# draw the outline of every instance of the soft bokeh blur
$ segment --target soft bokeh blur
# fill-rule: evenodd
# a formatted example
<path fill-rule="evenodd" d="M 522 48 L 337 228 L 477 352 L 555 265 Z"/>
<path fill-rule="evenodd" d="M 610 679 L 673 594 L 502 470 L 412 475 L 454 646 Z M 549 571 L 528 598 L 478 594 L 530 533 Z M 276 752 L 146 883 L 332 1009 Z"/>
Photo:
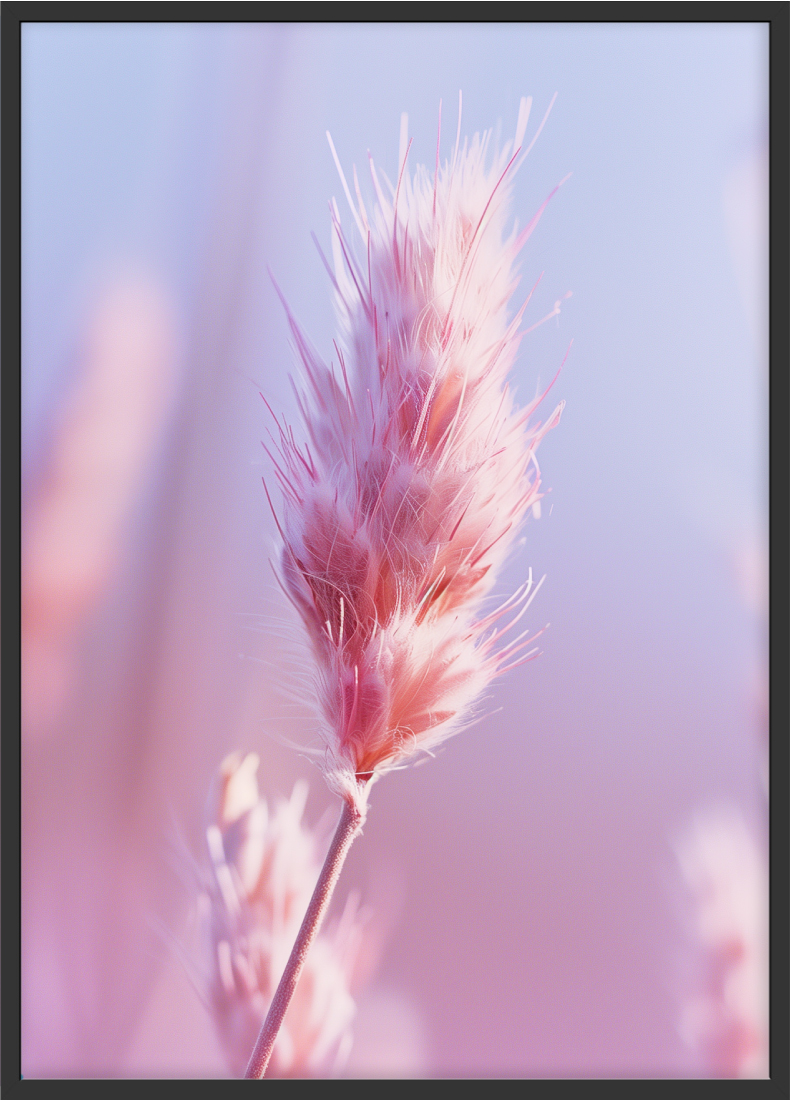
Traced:
<path fill-rule="evenodd" d="M 328 251 L 330 197 L 349 218 L 324 131 L 330 131 L 345 171 L 356 163 L 367 196 L 366 150 L 391 178 L 396 173 L 401 112 L 408 112 L 413 162 L 433 162 L 441 100 L 443 157 L 451 150 L 463 90 L 462 133 L 501 125 L 503 140 L 514 132 L 521 95 L 535 98 L 528 138 L 558 92 L 549 120 L 515 182 L 513 213 L 523 225 L 569 171 L 522 256 L 523 290 L 544 273 L 524 324 L 535 323 L 570 289 L 560 316 L 524 338 L 513 383 L 524 401 L 551 379 L 574 341 L 554 391 L 568 406 L 539 452 L 547 499 L 498 587 L 506 595 L 532 570 L 548 577 L 529 613 L 534 629 L 550 622 L 539 657 L 497 683 L 474 726 L 448 742 L 435 759 L 377 783 L 363 837 L 352 849 L 336 904 L 357 887 L 387 931 L 377 967 L 360 998 L 348 1074 L 357 1076 L 650 1077 L 766 1073 L 765 1051 L 722 1058 L 686 1022 L 701 996 L 728 999 L 721 958 L 700 932 L 700 901 L 681 862 L 700 816 L 723 806 L 741 847 L 714 846 L 717 861 L 750 895 L 748 944 L 763 934 L 764 875 L 736 876 L 748 850 L 767 861 L 767 24 L 24 24 L 22 34 L 23 399 L 22 1070 L 26 1077 L 220 1077 L 227 1073 L 210 1021 L 178 958 L 192 904 L 184 852 L 203 857 L 202 816 L 212 774 L 228 751 L 257 751 L 264 796 L 288 795 L 300 775 L 310 780 L 309 821 L 335 806 L 314 765 L 282 739 L 305 740 L 314 726 L 289 655 L 298 629 L 269 567 L 278 543 L 263 489 L 266 400 L 295 423 L 287 324 L 267 267 L 320 351 L 333 355 L 331 288 L 309 233 Z"/>

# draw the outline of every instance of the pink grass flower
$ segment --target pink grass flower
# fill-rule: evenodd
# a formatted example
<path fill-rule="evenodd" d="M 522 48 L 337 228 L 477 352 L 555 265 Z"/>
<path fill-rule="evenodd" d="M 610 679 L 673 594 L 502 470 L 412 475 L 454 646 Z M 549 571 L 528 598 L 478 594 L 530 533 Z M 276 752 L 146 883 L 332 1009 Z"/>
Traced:
<path fill-rule="evenodd" d="M 695 933 L 706 965 L 706 988 L 688 1000 L 682 1018 L 682 1031 L 688 1043 L 699 1052 L 712 1075 L 717 1077 L 764 1078 L 768 1076 L 768 863 L 739 813 L 724 809 L 698 816 L 677 848 L 680 865 L 696 905 Z"/>
<path fill-rule="evenodd" d="M 207 839 L 211 858 L 211 875 L 203 901 L 210 971 L 207 983 L 209 1006 L 229 1067 L 235 1075 L 242 1076 L 319 874 L 323 854 L 321 837 L 301 821 L 308 790 L 304 781 L 296 784 L 290 799 L 280 801 L 273 811 L 259 795 L 256 775 L 258 756 L 235 753 L 226 758 L 220 767 L 210 799 Z M 276 1077 L 316 1077 L 338 1072 L 348 1054 L 352 1039 L 350 1027 L 356 1008 L 348 987 L 363 927 L 352 896 L 338 922 L 316 938 L 274 1047 L 270 1075 Z"/>
<path fill-rule="evenodd" d="M 332 203 L 334 285 L 339 326 L 337 365 L 325 365 L 288 311 L 290 325 L 307 383 L 298 400 L 309 439 L 299 445 L 290 427 L 279 424 L 273 457 L 283 494 L 281 578 L 306 626 L 318 668 L 317 688 L 326 747 L 324 766 L 329 785 L 349 803 L 364 809 L 368 781 L 421 750 L 429 752 L 453 732 L 493 677 L 532 655 L 526 635 L 500 642 L 523 614 L 534 592 L 531 580 L 496 610 L 486 613 L 483 604 L 527 514 L 542 498 L 536 450 L 545 433 L 559 422 L 561 403 L 543 424 L 529 421 L 541 398 L 519 409 L 506 383 L 522 334 L 518 329 L 526 304 L 511 318 L 507 309 L 517 284 L 515 260 L 549 202 L 548 198 L 523 230 L 508 229 L 508 206 L 514 173 L 528 151 L 522 149 L 530 102 L 522 99 L 515 140 L 490 157 L 491 131 L 460 144 L 460 122 L 452 160 L 433 169 L 408 170 L 405 115 L 397 185 L 382 184 L 371 159 L 369 165 L 377 203 L 367 211 L 354 172 L 355 202 L 337 163 L 363 247 L 357 256 L 342 230 L 337 205 Z"/>

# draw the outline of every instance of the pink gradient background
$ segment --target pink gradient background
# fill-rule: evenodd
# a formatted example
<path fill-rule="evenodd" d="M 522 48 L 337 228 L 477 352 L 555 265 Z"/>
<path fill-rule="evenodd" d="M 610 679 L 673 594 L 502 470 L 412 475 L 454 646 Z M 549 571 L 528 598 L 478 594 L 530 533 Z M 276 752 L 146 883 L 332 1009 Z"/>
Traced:
<path fill-rule="evenodd" d="M 27 1076 L 223 1076 L 226 1072 L 209 1021 L 160 928 L 183 940 L 192 897 L 171 851 L 177 832 L 196 855 L 208 782 L 223 755 L 236 748 L 260 753 L 263 794 L 288 793 L 299 775 L 312 782 L 306 817 L 315 821 L 333 801 L 314 766 L 276 738 L 303 736 L 310 712 L 287 702 L 289 611 L 268 567 L 277 542 L 263 491 L 265 410 L 257 391 L 295 421 L 286 320 L 266 272 L 271 268 L 305 330 L 328 357 L 333 333 L 330 288 L 309 232 L 328 248 L 330 196 L 348 216 L 324 132 L 330 129 L 343 166 L 364 168 L 366 149 L 391 177 L 396 167 L 400 111 L 408 111 L 415 162 L 433 159 L 440 98 L 447 156 L 464 90 L 463 133 L 502 123 L 503 135 L 514 131 L 520 95 L 535 97 L 530 135 L 557 90 L 557 105 L 516 183 L 513 210 L 522 225 L 563 175 L 574 174 L 549 206 L 521 261 L 525 289 L 545 270 L 527 325 L 572 289 L 560 318 L 525 338 L 513 381 L 524 400 L 553 376 L 572 337 L 575 344 L 554 390 L 568 407 L 539 452 L 548 499 L 498 588 L 508 594 L 531 569 L 547 578 L 529 614 L 534 628 L 550 622 L 539 658 L 500 680 L 473 727 L 449 742 L 433 762 L 389 776 L 374 788 L 365 836 L 352 848 L 340 893 L 356 885 L 379 912 L 387 942 L 361 1001 L 349 1074 L 389 1076 L 705 1076 L 704 1059 L 682 1042 L 678 1021 L 700 966 L 673 844 L 698 808 L 732 804 L 765 844 L 767 362 L 766 259 L 767 27 L 759 25 L 28 25 L 23 26 L 23 389 L 22 1072 Z"/>

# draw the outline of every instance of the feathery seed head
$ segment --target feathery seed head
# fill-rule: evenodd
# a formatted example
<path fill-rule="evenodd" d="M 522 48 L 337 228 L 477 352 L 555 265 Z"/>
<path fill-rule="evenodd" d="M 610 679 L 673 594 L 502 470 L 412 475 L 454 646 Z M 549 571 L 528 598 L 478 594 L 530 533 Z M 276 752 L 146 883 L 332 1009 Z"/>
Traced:
<path fill-rule="evenodd" d="M 208 957 L 211 961 L 207 990 L 212 1016 L 230 1068 L 238 1076 L 242 1076 L 319 875 L 322 856 L 320 838 L 303 824 L 302 815 L 307 795 L 307 784 L 297 783 L 289 800 L 280 802 L 272 811 L 259 796 L 256 775 L 258 756 L 235 753 L 223 760 L 209 800 L 207 838 L 211 860 L 211 874 L 204 897 Z M 352 898 L 336 927 L 323 930 L 315 940 L 273 1051 L 272 1077 L 321 1076 L 331 1072 L 349 1052 L 355 1004 L 349 991 L 349 981 L 363 928 Z"/>
<path fill-rule="evenodd" d="M 487 164 L 490 131 L 456 146 L 452 161 L 431 172 L 420 166 L 410 175 L 404 138 L 397 184 L 385 194 L 371 159 L 370 167 L 377 203 L 368 214 L 355 179 L 356 205 L 337 163 L 364 247 L 358 259 L 344 235 L 336 205 L 332 204 L 335 297 L 339 322 L 338 367 L 326 366 L 287 312 L 308 388 L 298 397 L 309 440 L 298 446 L 291 429 L 280 424 L 275 461 L 283 496 L 281 575 L 284 587 L 306 625 L 317 662 L 328 782 L 345 798 L 363 807 L 368 780 L 420 749 L 428 751 L 456 729 L 460 719 L 490 681 L 530 639 L 497 649 L 499 615 L 526 605 L 532 582 L 492 615 L 480 610 L 525 515 L 541 496 L 535 451 L 541 439 L 559 420 L 561 404 L 543 425 L 528 422 L 540 399 L 523 409 L 516 408 L 506 381 L 518 347 L 521 310 L 510 320 L 507 308 L 517 282 L 513 263 L 547 203 L 521 232 L 507 232 L 508 200 L 528 115 L 528 102 L 522 99 L 516 138 Z"/>

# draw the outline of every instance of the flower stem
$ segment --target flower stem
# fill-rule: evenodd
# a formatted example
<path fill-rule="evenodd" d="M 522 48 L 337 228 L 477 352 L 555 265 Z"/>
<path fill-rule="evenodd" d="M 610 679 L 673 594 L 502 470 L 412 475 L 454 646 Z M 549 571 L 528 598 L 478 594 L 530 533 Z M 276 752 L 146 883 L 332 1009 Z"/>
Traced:
<path fill-rule="evenodd" d="M 264 1077 L 278 1033 L 293 995 L 309 949 L 319 930 L 349 849 L 362 824 L 363 816 L 356 807 L 344 800 L 339 822 L 306 913 L 281 979 L 259 1034 L 245 1073 L 245 1079 L 260 1079 Z"/>

